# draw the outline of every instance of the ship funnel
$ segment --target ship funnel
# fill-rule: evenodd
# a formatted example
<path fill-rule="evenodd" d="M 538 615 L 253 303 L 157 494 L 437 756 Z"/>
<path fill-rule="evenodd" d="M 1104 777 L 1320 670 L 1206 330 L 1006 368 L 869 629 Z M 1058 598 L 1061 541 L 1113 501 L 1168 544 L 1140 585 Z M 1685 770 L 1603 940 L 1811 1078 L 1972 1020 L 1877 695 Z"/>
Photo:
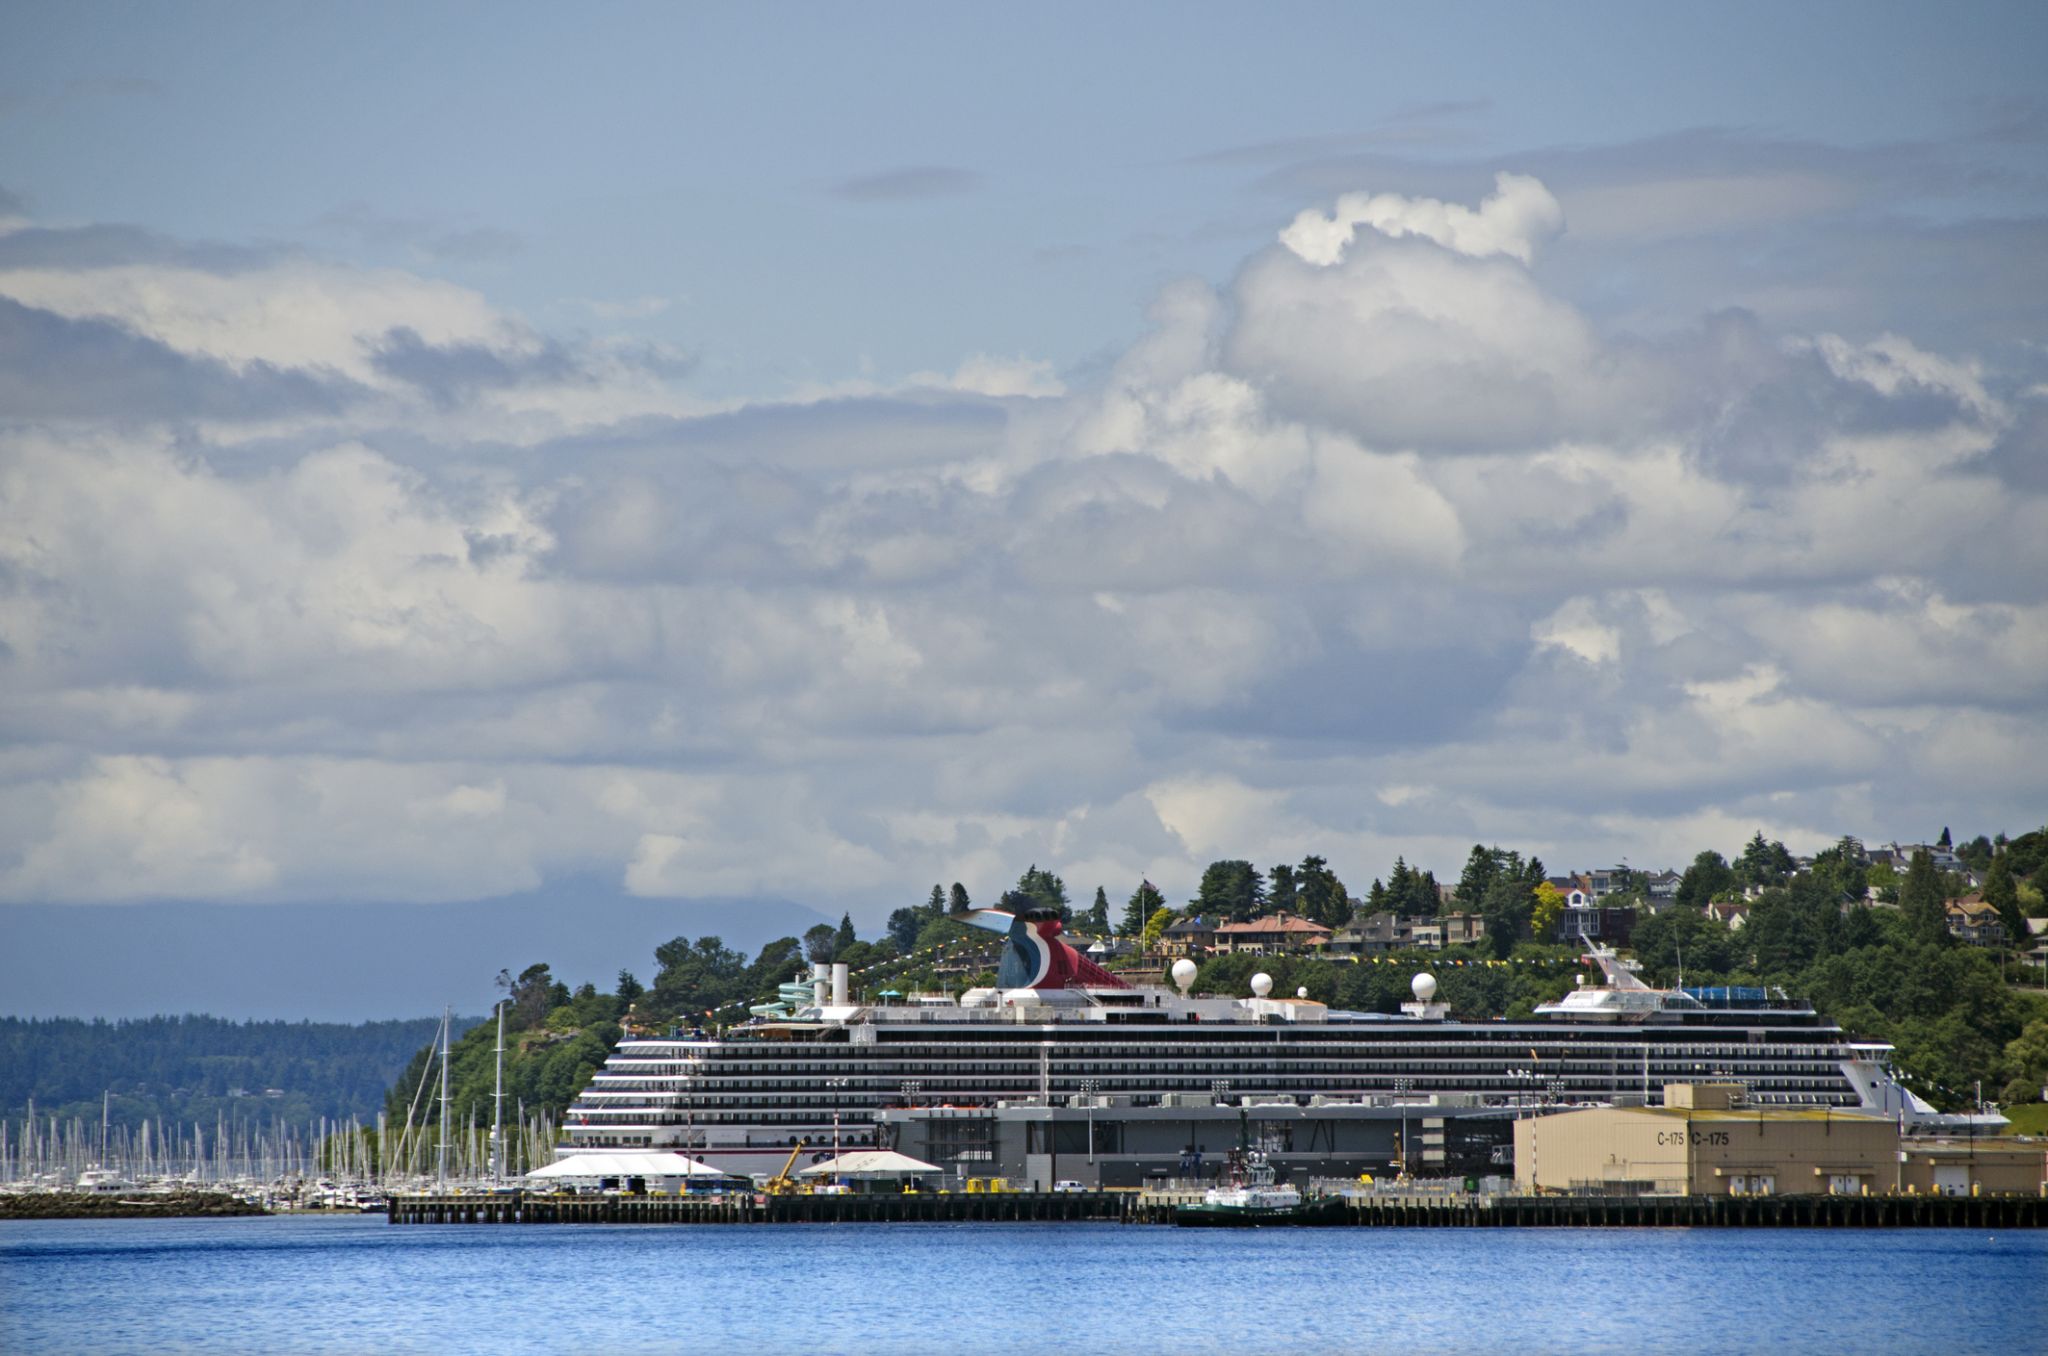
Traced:
<path fill-rule="evenodd" d="M 844 1007 L 850 1003 L 850 972 L 848 963 L 838 962 L 831 965 L 832 1002 L 836 1006 Z"/>
<path fill-rule="evenodd" d="M 813 998 L 815 1006 L 824 1007 L 829 999 L 829 967 L 822 963 L 813 963 L 811 967 Z"/>

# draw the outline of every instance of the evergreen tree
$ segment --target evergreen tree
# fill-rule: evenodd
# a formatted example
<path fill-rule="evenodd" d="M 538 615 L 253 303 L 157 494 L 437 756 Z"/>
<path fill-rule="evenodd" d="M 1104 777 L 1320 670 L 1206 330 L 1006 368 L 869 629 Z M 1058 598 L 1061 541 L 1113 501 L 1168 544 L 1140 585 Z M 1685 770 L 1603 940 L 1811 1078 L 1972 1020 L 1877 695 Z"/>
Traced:
<path fill-rule="evenodd" d="M 1397 860 L 1387 879 L 1386 894 L 1388 905 L 1394 911 L 1403 915 L 1408 914 L 1413 890 L 1413 870 L 1406 864 L 1404 856 L 1397 856 Z"/>
<path fill-rule="evenodd" d="M 1267 899 L 1269 908 L 1275 912 L 1305 914 L 1305 909 L 1298 899 L 1299 887 L 1296 880 L 1294 867 L 1285 863 L 1272 866 L 1267 873 L 1268 889 Z"/>
<path fill-rule="evenodd" d="M 1853 837 L 1846 836 L 1815 856 L 1812 875 L 1826 885 L 1838 904 L 1842 900 L 1862 900 L 1867 897 L 1870 880 L 1870 870 L 1862 864 L 1865 856 L 1861 842 Z"/>
<path fill-rule="evenodd" d="M 1037 868 L 1034 862 L 1020 878 L 1014 892 L 1028 900 L 1031 908 L 1056 911 L 1063 923 L 1072 921 L 1068 897 L 1062 879 L 1051 872 Z"/>
<path fill-rule="evenodd" d="M 1479 910 L 1489 888 L 1501 869 L 1501 850 L 1475 844 L 1470 851 L 1456 890 L 1457 900 L 1460 908 L 1470 911 Z"/>
<path fill-rule="evenodd" d="M 1753 835 L 1733 869 L 1737 879 L 1741 884 L 1762 887 L 1780 883 L 1795 870 L 1796 863 L 1782 842 L 1767 840 L 1759 829 Z"/>
<path fill-rule="evenodd" d="M 1291 874 L 1297 885 L 1298 911 L 1304 916 L 1333 929 L 1341 927 L 1351 920 L 1351 905 L 1345 885 L 1329 868 L 1324 858 L 1312 855 L 1305 858 Z"/>
<path fill-rule="evenodd" d="M 1944 850 L 1950 850 L 1953 846 L 1951 832 L 1948 826 L 1944 826 L 1937 841 L 1937 847 Z"/>
<path fill-rule="evenodd" d="M 968 893 L 962 884 L 956 881 L 952 884 L 949 899 L 949 911 L 956 914 L 969 911 L 972 907 Z"/>
<path fill-rule="evenodd" d="M 1950 941 L 1941 881 L 1930 854 L 1923 849 L 1914 853 L 1900 890 L 1900 910 L 1910 937 L 1922 942 L 1944 944 Z"/>
<path fill-rule="evenodd" d="M 850 913 L 843 913 L 842 920 L 837 931 L 833 948 L 835 957 L 841 955 L 854 945 L 857 940 L 856 932 L 850 918 Z"/>
<path fill-rule="evenodd" d="M 944 888 L 935 882 L 924 908 L 927 918 L 936 918 L 944 915 L 947 909 L 946 894 Z"/>
<path fill-rule="evenodd" d="M 1675 895 L 1675 903 L 1702 909 L 1718 895 L 1730 889 L 1734 882 L 1734 874 L 1720 853 L 1708 849 L 1698 854 L 1682 876 Z"/>
<path fill-rule="evenodd" d="M 1375 914 L 1389 911 L 1390 896 L 1387 888 L 1377 876 L 1372 881 L 1366 902 L 1368 914 Z"/>
<path fill-rule="evenodd" d="M 899 908 L 892 911 L 885 924 L 885 934 L 899 954 L 907 954 L 914 949 L 917 937 L 929 919 L 922 908 Z"/>
<path fill-rule="evenodd" d="M 1097 936 L 1105 936 L 1110 932 L 1109 911 L 1109 902 L 1104 887 L 1098 886 L 1093 902 L 1084 919 L 1084 925 L 1088 932 Z"/>
<path fill-rule="evenodd" d="M 1984 901 L 1995 908 L 2006 931 L 2008 948 L 2025 949 L 2028 936 L 2025 916 L 2020 904 L 2018 890 L 2007 854 L 1999 854 L 1993 858 L 1988 869 L 1982 891 Z"/>
<path fill-rule="evenodd" d="M 615 990 L 616 997 L 628 1005 L 645 992 L 645 988 L 629 970 L 621 969 L 618 973 Z"/>
<path fill-rule="evenodd" d="M 1502 874 L 1489 888 L 1480 910 L 1486 926 L 1485 943 L 1495 957 L 1504 958 L 1510 955 L 1516 942 L 1528 934 L 1535 903 L 1534 889 L 1519 877 Z"/>
<path fill-rule="evenodd" d="M 1130 896 L 1118 928 L 1119 935 L 1127 937 L 1138 937 L 1143 933 L 1148 921 L 1154 913 L 1165 906 L 1162 894 L 1149 880 L 1145 880 Z"/>
<path fill-rule="evenodd" d="M 1205 870 L 1193 906 L 1196 912 L 1225 921 L 1247 921 L 1258 915 L 1265 901 L 1264 877 L 1250 862 L 1241 860 L 1213 861 Z"/>

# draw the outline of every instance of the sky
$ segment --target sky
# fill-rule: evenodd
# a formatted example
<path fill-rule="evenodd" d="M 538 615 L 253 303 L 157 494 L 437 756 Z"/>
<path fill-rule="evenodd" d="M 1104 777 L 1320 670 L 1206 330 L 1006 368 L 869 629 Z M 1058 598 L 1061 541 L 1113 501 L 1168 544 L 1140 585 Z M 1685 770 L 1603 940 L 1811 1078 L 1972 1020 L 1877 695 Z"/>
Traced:
<path fill-rule="evenodd" d="M 1120 902 L 1143 878 L 1186 900 L 1209 860 L 1323 857 L 1357 893 L 1401 856 L 1452 877 L 1476 840 L 1536 852 L 1555 869 L 1676 865 L 1762 832 L 1809 852 L 1846 833 L 1884 841 L 2038 828 L 2048 816 L 2048 19 L 2040 5 L 1131 5 L 1111 6 L 9 6 L 0 59 L 0 929 L 15 934 L 0 1007 L 97 1012 L 113 999 L 59 982 L 60 960 L 102 965 L 125 1005 L 290 1015 L 291 991 L 232 988 L 236 967 L 299 966 L 336 936 L 377 938 L 416 916 L 466 976 L 563 950 L 608 980 L 594 936 L 701 934 L 752 946 L 815 915 L 872 928 L 943 881 L 988 902 L 1033 863 Z M 298 1001 L 366 1016 L 437 1009 L 436 976 L 412 973 Z"/>

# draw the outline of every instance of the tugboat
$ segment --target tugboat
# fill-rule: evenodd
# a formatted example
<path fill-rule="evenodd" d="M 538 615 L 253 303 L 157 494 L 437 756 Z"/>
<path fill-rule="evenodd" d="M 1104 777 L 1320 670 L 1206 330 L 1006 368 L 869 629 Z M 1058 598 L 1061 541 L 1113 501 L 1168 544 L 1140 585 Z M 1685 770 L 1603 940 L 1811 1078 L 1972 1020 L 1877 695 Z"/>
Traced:
<path fill-rule="evenodd" d="M 1175 1224 L 1188 1227 L 1322 1226 L 1343 1223 L 1344 1203 L 1341 1197 L 1306 1197 L 1291 1183 L 1277 1183 L 1275 1171 L 1263 1152 L 1233 1153 L 1241 1165 L 1234 1165 L 1231 1185 L 1207 1189 L 1202 1205 L 1182 1205 L 1175 1211 Z"/>

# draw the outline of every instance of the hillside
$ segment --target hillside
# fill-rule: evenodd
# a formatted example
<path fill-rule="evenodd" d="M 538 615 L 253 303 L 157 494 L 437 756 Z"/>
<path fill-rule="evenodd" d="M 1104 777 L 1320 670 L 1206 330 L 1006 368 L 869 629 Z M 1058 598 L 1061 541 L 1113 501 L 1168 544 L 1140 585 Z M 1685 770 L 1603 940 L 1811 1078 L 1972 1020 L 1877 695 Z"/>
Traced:
<path fill-rule="evenodd" d="M 115 1021 L 0 1017 L 0 1114 L 18 1123 L 32 1099 L 39 1119 L 99 1121 L 105 1092 L 109 1118 L 116 1129 L 151 1122 L 212 1127 L 221 1121 L 267 1128 L 309 1129 L 322 1119 L 373 1121 L 389 1084 L 410 1057 L 439 1027 L 438 1017 L 353 1024 L 269 1021 L 234 1022 L 212 1016 L 186 1015 Z M 477 1019 L 458 1019 L 462 1030 Z"/>

